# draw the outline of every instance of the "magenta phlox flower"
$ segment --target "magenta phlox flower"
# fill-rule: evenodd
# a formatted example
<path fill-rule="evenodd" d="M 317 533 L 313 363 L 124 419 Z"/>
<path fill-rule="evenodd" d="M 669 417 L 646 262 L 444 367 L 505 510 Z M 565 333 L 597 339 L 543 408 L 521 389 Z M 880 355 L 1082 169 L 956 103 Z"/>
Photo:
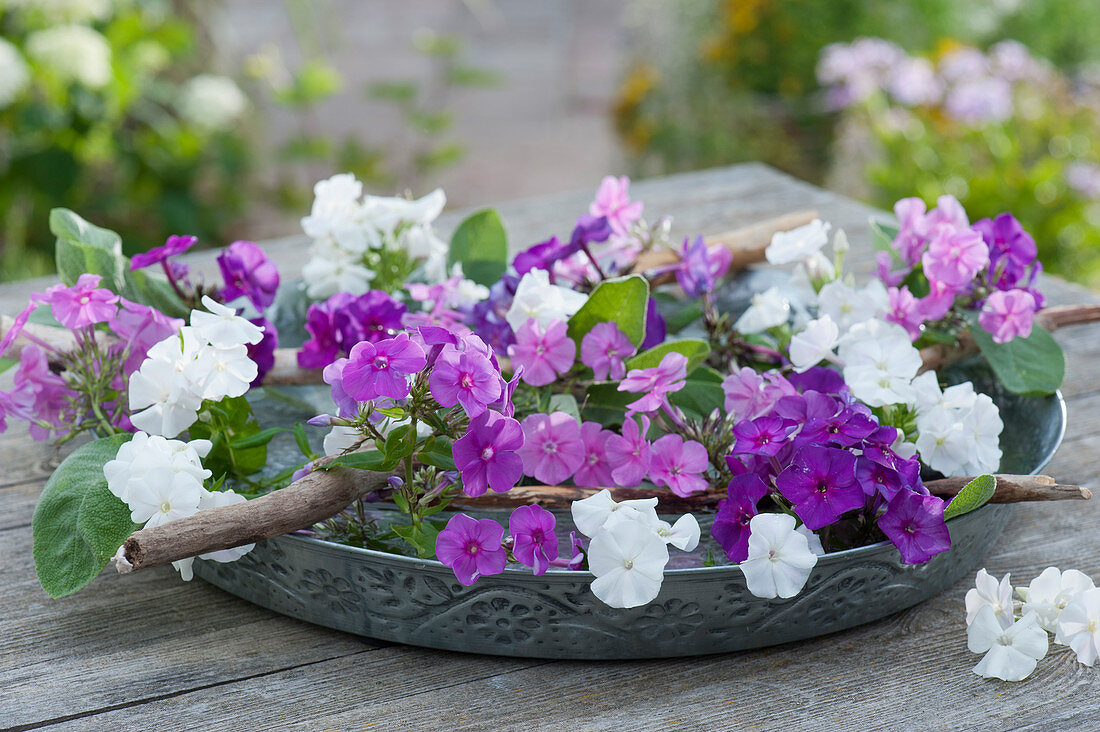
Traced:
<path fill-rule="evenodd" d="M 667 395 L 683 388 L 686 382 L 686 368 L 688 361 L 687 357 L 672 350 L 664 356 L 658 366 L 628 371 L 626 377 L 618 386 L 618 390 L 635 393 L 644 393 L 643 397 L 627 405 L 629 413 L 651 413 L 660 409 L 667 401 Z"/>
<path fill-rule="evenodd" d="M 521 367 L 517 367 L 515 370 L 511 379 L 503 383 L 501 395 L 499 400 L 489 405 L 491 408 L 496 409 L 508 417 L 514 417 L 515 407 L 512 401 L 513 396 L 525 370 Z"/>
<path fill-rule="evenodd" d="M 623 379 L 626 373 L 624 360 L 634 355 L 637 351 L 629 339 L 614 322 L 599 322 L 581 340 L 581 361 L 593 370 L 596 381 Z"/>
<path fill-rule="evenodd" d="M 68 386 L 64 379 L 51 371 L 46 354 L 37 345 L 29 344 L 21 350 L 20 363 L 13 376 L 14 389 L 7 395 L 10 412 L 28 421 L 30 433 L 35 440 L 43 441 L 49 438 L 52 429 L 39 424 L 44 422 L 57 428 L 60 424 L 61 412 L 76 395 Z"/>
<path fill-rule="evenodd" d="M 446 528 L 439 533 L 436 539 L 436 555 L 439 561 L 453 570 L 458 581 L 464 585 L 471 585 L 482 576 L 501 574 L 507 563 L 507 553 L 502 544 L 504 529 L 498 522 L 488 519 L 476 520 L 464 514 L 456 514 L 448 522 Z"/>
<path fill-rule="evenodd" d="M 792 373 L 785 378 L 786 384 L 780 384 L 779 388 L 792 387 L 795 393 L 805 393 L 811 391 L 815 391 L 821 394 L 838 395 L 849 395 L 849 390 L 840 372 L 831 368 L 819 366 L 815 366 L 801 373 Z M 785 391 L 779 398 L 786 395 Z M 775 372 L 769 372 L 769 376 Z"/>
<path fill-rule="evenodd" d="M 969 228 L 961 229 L 945 225 L 938 228 L 932 238 L 927 251 L 921 256 L 924 272 L 928 278 L 949 286 L 957 290 L 965 289 L 979 273 L 989 265 L 989 250 L 979 233 Z"/>
<path fill-rule="evenodd" d="M 523 460 L 517 452 L 525 442 L 520 422 L 488 409 L 478 417 L 470 421 L 465 435 L 454 442 L 452 451 L 455 463 L 462 475 L 464 492 L 470 496 L 480 496 L 490 488 L 496 492 L 505 492 L 513 488 L 523 475 Z"/>
<path fill-rule="evenodd" d="M 607 457 L 607 442 L 616 435 L 609 430 L 604 430 L 600 424 L 595 422 L 584 422 L 581 426 L 581 437 L 584 447 L 584 460 L 573 476 L 573 481 L 575 485 L 586 487 L 609 487 L 615 484 L 610 463 Z"/>
<path fill-rule="evenodd" d="M 127 345 L 129 352 L 123 368 L 128 373 L 137 369 L 145 359 L 149 348 L 179 331 L 185 323 L 180 319 L 169 317 L 154 308 L 120 298 L 120 306 L 114 319 L 109 322 L 110 329 Z"/>
<path fill-rule="evenodd" d="M 433 397 L 441 406 L 448 407 L 460 404 L 471 420 L 484 412 L 488 404 L 495 402 L 501 395 L 504 386 L 499 371 L 483 353 L 472 349 L 460 351 L 453 346 L 445 346 L 432 369 L 429 379 L 429 386 Z"/>
<path fill-rule="evenodd" d="M 732 451 L 739 454 L 748 454 L 774 456 L 778 454 L 785 444 L 790 430 L 785 420 L 778 416 L 763 416 L 752 420 L 742 420 L 733 427 L 733 433 L 736 439 Z"/>
<path fill-rule="evenodd" d="M 183 254 L 197 242 L 197 237 L 190 236 L 170 235 L 164 245 L 152 249 L 147 252 L 136 254 L 131 258 L 130 270 L 138 270 L 155 264 L 164 262 L 170 258 Z"/>
<path fill-rule="evenodd" d="M 1034 239 L 1023 228 L 1019 221 L 1009 213 L 1002 213 L 994 219 L 983 219 L 975 223 L 972 228 L 980 234 L 989 248 L 990 254 L 990 268 L 992 285 L 1000 289 L 1009 289 L 1018 285 L 1026 278 L 1031 285 L 1042 265 L 1036 261 L 1037 249 Z"/>
<path fill-rule="evenodd" d="M 615 485 L 623 487 L 634 487 L 640 484 L 649 472 L 651 461 L 651 444 L 645 439 L 650 427 L 650 420 L 643 414 L 640 418 L 641 425 L 634 419 L 629 417 L 624 420 L 621 435 L 609 435 L 605 449 L 608 462 L 612 470 L 612 475 Z"/>
<path fill-rule="evenodd" d="M 569 537 L 569 542 L 571 551 L 571 555 L 566 565 L 569 570 L 578 570 L 582 569 L 585 558 L 585 554 L 583 542 L 576 531 L 571 531 Z"/>
<path fill-rule="evenodd" d="M 342 385 L 348 395 L 359 401 L 368 401 L 383 397 L 398 399 L 408 396 L 410 390 L 408 377 L 419 372 L 426 365 L 426 358 L 422 348 L 410 339 L 407 334 L 402 333 L 394 338 L 372 343 L 368 341 L 360 342 L 353 347 L 349 358 L 342 372 Z"/>
<path fill-rule="evenodd" d="M 902 479 L 899 473 L 890 467 L 867 457 L 862 456 L 857 458 L 856 469 L 856 478 L 866 497 L 872 497 L 879 495 L 888 503 L 902 487 Z"/>
<path fill-rule="evenodd" d="M 80 276 L 71 288 L 61 284 L 55 285 L 47 289 L 44 296 L 44 302 L 49 303 L 54 317 L 66 328 L 75 329 L 112 320 L 116 315 L 119 296 L 107 289 L 98 287 L 102 279 L 99 275 L 85 273 Z"/>
<path fill-rule="evenodd" d="M 274 302 L 280 279 L 277 267 L 268 257 L 262 248 L 253 242 L 247 241 L 235 241 L 218 255 L 217 262 L 224 281 L 222 293 L 225 302 L 230 302 L 242 296 L 246 297 L 258 312 L 262 312 Z"/>
<path fill-rule="evenodd" d="M 952 286 L 934 280 L 929 282 L 930 286 L 930 292 L 919 300 L 917 307 L 917 314 L 925 322 L 942 320 L 955 303 L 956 291 Z"/>
<path fill-rule="evenodd" d="M 519 452 L 523 460 L 524 473 L 548 485 L 560 485 L 575 473 L 584 463 L 585 449 L 580 428 L 575 418 L 565 412 L 556 412 L 549 414 L 536 413 L 525 418 L 523 422 L 524 443 Z"/>
<path fill-rule="evenodd" d="M 277 328 L 271 321 L 263 317 L 256 317 L 248 321 L 262 329 L 263 333 L 261 340 L 256 343 L 247 345 L 247 355 L 257 366 L 257 375 L 250 385 L 250 389 L 261 385 L 267 373 L 273 369 L 275 364 L 275 354 L 279 341 Z"/>
<path fill-rule="evenodd" d="M 667 486 L 674 494 L 683 497 L 704 491 L 708 488 L 708 483 L 702 476 L 709 464 L 706 448 L 699 442 L 692 440 L 685 441 L 678 434 L 666 434 L 652 444 L 649 477 L 655 484 Z"/>
<path fill-rule="evenodd" d="M 340 356 L 344 346 L 335 323 L 335 312 L 352 300 L 353 296 L 346 293 L 338 293 L 322 304 L 310 304 L 306 317 L 305 328 L 311 337 L 303 345 L 297 354 L 298 365 L 302 368 L 316 369 L 324 367 L 332 363 Z M 347 345 L 348 350 L 355 343 Z"/>
<path fill-rule="evenodd" d="M 722 386 L 725 396 L 724 406 L 727 413 L 734 415 L 741 419 L 754 419 L 771 411 L 777 401 L 783 397 L 796 395 L 797 391 L 790 381 L 776 371 L 762 375 L 750 367 L 744 367 L 724 379 Z M 816 372 L 814 368 L 805 373 Z"/>
<path fill-rule="evenodd" d="M 758 514 L 758 503 L 768 492 L 768 488 L 758 475 L 749 473 L 734 476 L 729 483 L 727 493 L 728 498 L 720 501 L 711 529 L 712 536 L 724 550 L 730 561 L 738 563 L 745 560 L 748 554 L 749 525 L 752 517 Z"/>
<path fill-rule="evenodd" d="M 898 549 L 904 562 L 908 564 L 918 564 L 926 562 L 934 556 L 949 549 L 951 544 L 950 535 L 944 520 L 945 502 L 938 497 L 918 494 L 908 490 L 899 490 L 890 502 L 885 513 L 878 520 L 878 526 Z"/>
<path fill-rule="evenodd" d="M 920 337 L 923 317 L 920 307 L 920 301 L 910 291 L 908 287 L 904 285 L 900 287 L 890 287 L 888 291 L 888 308 L 885 314 L 885 319 L 903 326 L 910 335 L 911 340 L 915 341 Z"/>
<path fill-rule="evenodd" d="M 633 225 L 643 214 L 643 203 L 639 201 L 631 201 L 629 194 L 630 179 L 625 176 L 620 177 L 606 176 L 601 182 L 594 200 L 590 205 L 588 212 L 594 216 L 605 217 L 615 235 L 624 237 L 628 235 Z"/>
<path fill-rule="evenodd" d="M 776 486 L 784 496 L 793 503 L 794 511 L 812 531 L 833 523 L 845 512 L 862 507 L 865 499 L 863 491 L 856 482 L 855 469 L 856 457 L 850 452 L 836 448 L 807 445 L 798 450 L 790 464 L 776 477 Z"/>
<path fill-rule="evenodd" d="M 716 245 L 708 247 L 703 237 L 699 235 L 691 244 L 686 237 L 681 248 L 681 260 L 675 271 L 677 280 L 687 296 L 694 298 L 713 291 L 717 282 L 726 274 L 732 262 L 732 252 L 724 245 Z"/>
<path fill-rule="evenodd" d="M 345 350 L 364 340 L 374 342 L 388 338 L 404 328 L 403 318 L 407 310 L 406 305 L 396 300 L 384 291 L 371 290 L 362 295 L 339 302 L 333 309 L 333 321 L 340 334 L 340 340 Z"/>
<path fill-rule="evenodd" d="M 1007 343 L 1017 337 L 1027 338 L 1031 332 L 1035 314 L 1038 309 L 1033 295 L 1026 290 L 1020 289 L 998 290 L 991 293 L 982 308 L 978 320 L 981 327 L 991 333 L 996 343 Z"/>
<path fill-rule="evenodd" d="M 516 343 L 508 348 L 508 352 L 515 364 L 524 369 L 523 378 L 525 382 L 534 386 L 544 386 L 552 383 L 572 368 L 576 354 L 576 344 L 567 334 L 567 327 L 565 322 L 559 319 L 552 320 L 543 332 L 535 318 L 529 318 L 516 332 Z"/>
<path fill-rule="evenodd" d="M 571 253 L 567 244 L 561 241 L 556 235 L 547 240 L 534 245 L 516 255 L 513 260 L 513 266 L 517 274 L 521 276 L 534 269 L 551 270 L 554 263 Z"/>
<path fill-rule="evenodd" d="M 543 575 L 559 554 L 558 539 L 555 533 L 556 519 L 554 514 L 538 505 L 528 505 L 516 508 L 511 514 L 509 520 L 509 531 L 513 540 L 513 554 L 520 563 L 533 568 L 533 574 L 537 576 Z"/>
<path fill-rule="evenodd" d="M 894 258 L 889 252 L 883 251 L 877 251 L 875 255 L 877 274 L 878 278 L 888 287 L 896 287 L 901 285 L 911 270 L 909 267 L 903 267 L 899 269 L 891 269 L 894 263 Z"/>

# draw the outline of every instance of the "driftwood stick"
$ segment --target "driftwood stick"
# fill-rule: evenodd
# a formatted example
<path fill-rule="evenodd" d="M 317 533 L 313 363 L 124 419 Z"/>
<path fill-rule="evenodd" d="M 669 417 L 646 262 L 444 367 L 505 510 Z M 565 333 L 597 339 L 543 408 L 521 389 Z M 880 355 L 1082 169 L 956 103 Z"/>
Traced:
<path fill-rule="evenodd" d="M 116 569 L 121 573 L 157 566 L 204 553 L 240 546 L 306 528 L 335 515 L 363 496 L 386 486 L 389 474 L 339 467 L 328 470 L 316 470 L 285 488 L 246 502 L 205 510 L 170 523 L 134 532 L 126 541 L 115 558 Z"/>

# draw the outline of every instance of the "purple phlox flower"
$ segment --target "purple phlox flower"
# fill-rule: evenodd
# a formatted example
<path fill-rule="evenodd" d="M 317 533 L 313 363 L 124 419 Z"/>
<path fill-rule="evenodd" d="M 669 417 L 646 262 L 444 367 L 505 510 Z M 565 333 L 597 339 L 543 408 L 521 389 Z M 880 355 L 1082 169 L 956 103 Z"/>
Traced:
<path fill-rule="evenodd" d="M 590 244 L 607 241 L 613 233 L 613 229 L 607 217 L 600 215 L 593 215 L 585 214 L 578 217 L 571 236 L 567 254 L 572 254 L 586 247 Z"/>
<path fill-rule="evenodd" d="M 691 244 L 686 237 L 681 248 L 681 260 L 675 271 L 677 280 L 688 297 L 696 298 L 713 291 L 717 282 L 726 274 L 732 262 L 732 252 L 724 245 L 715 245 L 708 248 L 703 236 L 698 236 Z"/>
<path fill-rule="evenodd" d="M 989 265 L 989 250 L 979 233 L 971 229 L 958 229 L 944 224 L 938 228 L 932 238 L 927 251 L 921 256 L 924 272 L 928 278 L 952 287 L 958 291 L 966 288 L 980 271 Z"/>
<path fill-rule="evenodd" d="M 651 462 L 651 446 L 645 437 L 649 430 L 650 420 L 642 414 L 641 419 L 641 428 L 636 420 L 628 416 L 624 421 L 621 435 L 612 435 L 608 437 L 605 449 L 608 462 L 612 470 L 612 475 L 615 485 L 623 487 L 634 487 L 640 484 L 649 471 Z"/>
<path fill-rule="evenodd" d="M 178 332 L 184 324 L 182 320 L 169 317 L 151 307 L 120 298 L 120 307 L 114 319 L 108 323 L 110 328 L 127 346 L 130 350 L 123 368 L 127 374 L 137 369 L 145 359 L 148 349 L 157 343 Z"/>
<path fill-rule="evenodd" d="M 217 262 L 224 281 L 222 296 L 227 303 L 243 296 L 247 297 L 258 312 L 262 312 L 274 302 L 280 279 L 277 267 L 268 257 L 262 248 L 253 242 L 247 241 L 235 241 L 218 255 Z"/>
<path fill-rule="evenodd" d="M 849 391 L 841 373 L 834 369 L 820 366 L 814 366 L 801 373 L 791 373 L 786 378 L 787 383 L 794 391 L 803 393 L 814 391 L 824 394 L 848 394 Z M 781 383 L 780 388 L 784 387 Z"/>
<path fill-rule="evenodd" d="M 606 218 L 613 232 L 620 237 L 628 235 L 633 225 L 642 215 L 644 204 L 640 201 L 631 201 L 629 195 L 629 178 L 625 176 L 620 177 L 606 176 L 601 182 L 595 197 L 589 208 L 589 214 Z"/>
<path fill-rule="evenodd" d="M 517 274 L 521 276 L 534 269 L 550 270 L 555 262 L 571 253 L 568 245 L 560 241 L 558 237 L 554 236 L 549 239 L 534 245 L 516 255 L 512 263 Z"/>
<path fill-rule="evenodd" d="M 130 270 L 138 270 L 155 264 L 164 262 L 168 259 L 182 254 L 192 247 L 197 241 L 197 237 L 190 236 L 170 235 L 164 245 L 152 249 L 147 252 L 134 255 L 131 259 Z"/>
<path fill-rule="evenodd" d="M 502 544 L 504 529 L 498 522 L 488 519 L 476 520 L 464 514 L 456 514 L 448 522 L 446 528 L 439 533 L 436 540 L 436 555 L 439 561 L 453 570 L 458 581 L 464 585 L 472 585 L 479 577 L 502 573 L 507 563 L 507 553 Z"/>
<path fill-rule="evenodd" d="M 972 228 L 979 233 L 989 249 L 990 259 L 990 279 L 992 285 L 1002 290 L 1013 288 L 1027 277 L 1029 285 L 1042 266 L 1036 261 L 1037 247 L 1033 237 L 1025 231 L 1019 221 L 1009 213 L 1001 213 L 994 219 L 985 218 L 975 223 Z"/>
<path fill-rule="evenodd" d="M 820 429 L 821 440 L 827 444 L 842 447 L 851 447 L 857 445 L 876 431 L 879 425 L 873 417 L 860 411 L 854 407 L 842 410 L 833 416 L 824 420 Z"/>
<path fill-rule="evenodd" d="M 410 339 L 407 334 L 402 333 L 394 338 L 373 343 L 366 341 L 357 344 L 352 348 L 350 356 L 342 371 L 342 385 L 348 395 L 360 401 L 368 401 L 383 397 L 398 399 L 406 397 L 409 393 L 408 377 L 422 370 L 427 362 L 422 348 Z"/>
<path fill-rule="evenodd" d="M 575 418 L 565 412 L 556 412 L 549 414 L 535 413 L 523 419 L 524 444 L 519 451 L 522 458 L 524 473 L 548 485 L 560 485 L 577 471 L 583 464 L 585 453 L 580 427 Z"/>
<path fill-rule="evenodd" d="M 559 550 L 557 537 L 555 533 L 556 519 L 551 512 L 537 505 L 528 505 L 516 508 L 511 514 L 509 520 L 509 531 L 513 539 L 513 554 L 520 563 L 533 568 L 533 574 L 537 576 L 544 574 L 553 560 L 557 559 Z"/>
<path fill-rule="evenodd" d="M 582 540 L 575 531 L 571 531 L 569 536 L 571 555 L 566 566 L 571 570 L 578 570 L 582 568 L 585 557 L 584 546 Z"/>
<path fill-rule="evenodd" d="M 470 422 L 465 435 L 454 442 L 452 451 L 455 462 L 462 475 L 464 493 L 469 496 L 480 496 L 490 488 L 496 492 L 505 492 L 513 488 L 523 475 L 523 460 L 517 452 L 524 443 L 524 435 L 519 422 L 491 410 L 487 410 Z"/>
<path fill-rule="evenodd" d="M 278 333 L 274 324 L 266 318 L 260 317 L 249 320 L 263 330 L 263 335 L 260 341 L 254 344 L 249 344 L 247 348 L 247 355 L 257 365 L 258 371 L 257 376 L 250 386 L 254 388 L 261 385 L 266 374 L 274 368 L 275 362 L 275 352 L 278 347 Z"/>
<path fill-rule="evenodd" d="M 624 360 L 636 354 L 636 349 L 627 337 L 614 322 L 599 322 L 581 340 L 581 362 L 593 369 L 594 377 L 597 381 L 623 379 L 626 372 Z"/>
<path fill-rule="evenodd" d="M 711 530 L 712 536 L 722 547 L 730 561 L 739 563 L 747 558 L 751 518 L 758 513 L 757 506 L 759 502 L 768 492 L 768 488 L 759 476 L 750 473 L 734 476 L 729 483 L 727 492 L 728 498 L 720 501 Z"/>
<path fill-rule="evenodd" d="M 996 343 L 1006 343 L 1017 337 L 1028 337 L 1031 332 L 1035 314 L 1038 309 L 1033 295 L 1026 290 L 1020 289 L 998 290 L 991 293 L 986 300 L 979 315 L 979 326 L 991 333 Z"/>
<path fill-rule="evenodd" d="M 915 341 L 920 337 L 923 320 L 923 315 L 920 309 L 920 301 L 910 291 L 908 287 L 903 285 L 902 287 L 889 287 L 888 309 L 885 315 L 885 319 L 903 326 L 910 335 L 911 340 Z"/>
<path fill-rule="evenodd" d="M 878 495 L 882 496 L 886 501 L 890 501 L 902 486 L 902 480 L 900 474 L 890 467 L 867 457 L 858 457 L 856 465 L 856 479 L 866 496 L 871 497 Z"/>
<path fill-rule="evenodd" d="M 312 473 L 313 469 L 313 461 L 309 461 L 302 467 L 293 472 L 291 476 L 291 483 L 294 483 Z"/>
<path fill-rule="evenodd" d="M 911 270 L 908 266 L 895 270 L 890 269 L 894 263 L 894 259 L 889 252 L 879 251 L 875 253 L 878 278 L 888 287 L 896 287 L 902 284 L 904 280 Z"/>
<path fill-rule="evenodd" d="M 951 539 L 943 517 L 946 502 L 938 497 L 918 494 L 908 490 L 899 490 L 890 502 L 885 513 L 878 520 L 878 526 L 899 550 L 904 562 L 910 564 L 919 564 L 950 548 Z"/>
<path fill-rule="evenodd" d="M 683 497 L 706 490 L 709 484 L 702 476 L 709 464 L 706 448 L 700 443 L 693 440 L 684 441 L 678 434 L 666 434 L 652 444 L 649 477 L 655 484 L 667 486 L 674 494 Z"/>
<path fill-rule="evenodd" d="M 406 305 L 397 301 L 388 294 L 379 290 L 371 290 L 361 295 L 353 298 L 342 307 L 334 308 L 334 324 L 340 332 L 340 337 L 345 350 L 362 340 L 374 342 L 389 338 L 403 327 L 403 317 L 407 310 Z"/>
<path fill-rule="evenodd" d="M 98 287 L 102 278 L 98 275 L 84 273 L 80 276 L 71 288 L 62 284 L 54 285 L 45 291 L 44 301 L 50 304 L 53 316 L 66 328 L 74 329 L 114 319 L 118 309 L 119 296 L 107 289 Z"/>
<path fill-rule="evenodd" d="M 450 407 L 459 403 L 471 419 L 485 411 L 487 405 L 496 401 L 502 393 L 502 381 L 499 371 L 486 356 L 475 350 L 460 351 L 452 346 L 445 346 L 434 366 L 429 377 L 429 384 L 432 396 L 441 406 Z"/>
<path fill-rule="evenodd" d="M 912 491 L 922 494 L 929 493 L 920 478 L 921 466 L 918 458 L 903 459 L 889 447 L 867 441 L 864 445 L 863 456 L 898 473 L 901 485 Z"/>
<path fill-rule="evenodd" d="M 1012 117 L 1014 107 L 1012 86 L 1007 80 L 989 76 L 981 76 L 974 78 L 960 80 L 950 89 L 943 105 L 948 115 L 964 123 L 978 125 L 986 122 L 1005 121 Z"/>
<path fill-rule="evenodd" d="M 651 296 L 647 303 L 647 308 L 645 326 L 645 334 L 642 342 L 639 347 L 642 350 L 647 350 L 661 344 L 665 341 L 667 334 L 667 329 L 665 319 L 660 313 L 658 309 L 656 300 Z"/>
<path fill-rule="evenodd" d="M 525 382 L 534 386 L 544 386 L 552 383 L 572 368 L 576 353 L 576 344 L 567 334 L 567 327 L 564 321 L 556 319 L 550 322 L 543 332 L 536 319 L 530 317 L 516 332 L 516 344 L 509 347 L 508 352 L 515 364 L 524 369 L 523 378 Z"/>
<path fill-rule="evenodd" d="M 346 293 L 339 293 L 323 303 L 310 305 L 307 312 L 305 328 L 311 337 L 303 345 L 297 354 L 297 362 L 300 367 L 313 369 L 322 368 L 334 362 L 341 354 L 344 345 L 334 320 L 335 312 L 353 298 Z"/>
<path fill-rule="evenodd" d="M 415 335 L 412 335 L 413 339 L 418 341 L 425 349 L 435 346 L 443 346 L 447 345 L 458 346 L 463 339 L 452 330 L 444 327 L 433 325 L 422 325 L 415 329 Z"/>
<path fill-rule="evenodd" d="M 582 463 L 573 476 L 573 481 L 575 485 L 586 487 L 608 487 L 614 485 L 614 480 L 610 463 L 607 457 L 607 444 L 610 438 L 616 435 L 609 430 L 604 430 L 600 424 L 595 422 L 584 422 L 581 426 L 581 438 L 584 448 L 584 455 Z"/>
<path fill-rule="evenodd" d="M 752 420 L 742 420 L 733 427 L 733 433 L 736 439 L 733 448 L 733 453 L 774 456 L 781 450 L 786 442 L 789 430 L 784 419 L 777 416 L 763 416 Z"/>
<path fill-rule="evenodd" d="M 863 491 L 856 482 L 855 471 L 856 458 L 851 452 L 835 448 L 807 445 L 797 451 L 791 463 L 776 477 L 776 486 L 784 496 L 793 503 L 794 511 L 812 531 L 833 523 L 844 513 L 863 506 L 865 498 Z"/>
<path fill-rule="evenodd" d="M 894 212 L 899 222 L 899 228 L 898 233 L 892 243 L 892 247 L 896 250 L 904 263 L 910 267 L 915 266 L 920 260 L 922 254 L 927 245 L 927 239 L 929 232 L 929 226 L 926 219 L 927 209 L 923 200 L 915 197 L 899 199 L 894 206 Z"/>
<path fill-rule="evenodd" d="M 688 361 L 687 357 L 675 351 L 671 351 L 664 356 L 657 367 L 630 370 L 623 381 L 618 385 L 618 390 L 635 393 L 644 393 L 643 397 L 627 405 L 628 411 L 650 413 L 659 410 L 667 401 L 667 395 L 683 388 L 686 382 L 686 368 Z"/>
<path fill-rule="evenodd" d="M 489 406 L 498 410 L 507 417 L 513 417 L 515 409 L 512 398 L 525 370 L 521 366 L 516 368 L 511 379 L 503 383 L 501 395 L 498 401 L 491 404 Z"/>
<path fill-rule="evenodd" d="M 11 412 L 29 421 L 29 432 L 35 440 L 45 440 L 49 438 L 51 430 L 37 423 L 42 421 L 55 426 L 60 424 L 60 414 L 74 394 L 62 377 L 52 372 L 46 355 L 37 345 L 29 344 L 21 352 L 19 365 L 13 377 L 14 388 L 8 395 Z"/>
<path fill-rule="evenodd" d="M 724 379 L 722 386 L 725 396 L 724 405 L 726 412 L 741 419 L 754 419 L 771 411 L 778 400 L 785 396 L 792 396 L 798 394 L 792 382 L 777 372 L 772 372 L 762 375 L 749 367 L 744 367 Z M 820 373 L 815 366 L 801 376 Z"/>

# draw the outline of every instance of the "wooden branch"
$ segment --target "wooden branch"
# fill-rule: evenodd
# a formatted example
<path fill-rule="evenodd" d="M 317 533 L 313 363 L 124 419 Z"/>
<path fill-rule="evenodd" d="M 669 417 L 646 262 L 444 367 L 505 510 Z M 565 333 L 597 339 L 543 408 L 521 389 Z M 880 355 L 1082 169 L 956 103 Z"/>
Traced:
<path fill-rule="evenodd" d="M 204 510 L 185 518 L 135 532 L 126 540 L 114 559 L 117 570 L 121 573 L 157 566 L 205 553 L 239 546 L 282 535 L 311 526 L 335 515 L 363 496 L 386 486 L 390 474 L 339 467 L 328 470 L 315 470 L 289 486 L 253 500 L 222 507 Z"/>

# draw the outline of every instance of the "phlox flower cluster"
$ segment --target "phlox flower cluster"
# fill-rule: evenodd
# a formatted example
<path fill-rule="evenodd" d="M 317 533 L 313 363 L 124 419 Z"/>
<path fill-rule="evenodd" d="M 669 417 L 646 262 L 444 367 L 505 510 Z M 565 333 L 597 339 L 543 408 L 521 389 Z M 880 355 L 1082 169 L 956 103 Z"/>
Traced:
<path fill-rule="evenodd" d="M 319 182 L 314 187 L 315 197 L 310 214 L 301 220 L 303 230 L 313 241 L 311 256 L 302 271 L 308 295 L 314 299 L 328 298 L 337 293 L 364 294 L 369 290 L 377 273 L 370 268 L 370 254 L 385 250 L 397 250 L 422 263 L 426 280 L 436 282 L 446 279 L 447 245 L 436 234 L 433 224 L 445 206 L 446 197 L 440 188 L 417 200 L 394 197 L 364 196 L 362 183 L 350 174 L 340 174 Z"/>
<path fill-rule="evenodd" d="M 1053 643 L 1070 647 L 1080 663 L 1092 667 L 1100 657 L 1100 591 L 1089 576 L 1077 570 L 1061 570 L 1049 566 L 1026 587 L 1015 587 L 1016 601 L 1008 574 L 999 581 L 983 569 L 977 573 L 975 586 L 965 596 L 968 649 L 984 656 L 973 671 L 980 676 L 1008 681 L 1020 681 L 1029 676 L 1049 649 L 1049 632 L 1054 634 Z"/>
<path fill-rule="evenodd" d="M 402 329 L 402 320 L 408 309 L 406 305 L 381 290 L 370 290 L 358 295 L 342 292 L 333 295 L 323 302 L 310 305 L 307 311 L 305 328 L 310 336 L 296 356 L 300 367 L 313 369 L 323 368 L 349 353 L 353 346 L 364 341 L 373 342 L 389 338 Z"/>
<path fill-rule="evenodd" d="M 204 481 L 211 477 L 211 472 L 203 467 L 201 460 L 208 454 L 212 446 L 209 440 L 180 441 L 138 431 L 131 440 L 121 445 L 115 458 L 105 464 L 103 470 L 110 492 L 125 503 L 131 511 L 131 521 L 144 527 L 152 527 L 192 515 L 201 510 L 242 502 L 246 499 L 232 490 L 211 491 L 204 488 Z M 221 562 L 232 562 L 251 551 L 254 543 L 238 547 L 201 554 L 200 558 Z M 172 562 L 184 580 L 191 580 L 194 557 Z"/>
<path fill-rule="evenodd" d="M 913 396 L 911 404 L 915 410 L 917 435 L 915 446 L 923 462 L 931 468 L 945 475 L 978 475 L 995 472 L 999 467 L 1002 455 L 999 438 L 1004 425 L 997 407 L 988 395 L 976 392 L 969 381 L 941 389 L 934 372 L 927 372 L 912 380 Z"/>
<path fill-rule="evenodd" d="M 174 437 L 194 423 L 204 400 L 218 401 L 226 397 L 242 396 L 257 377 L 257 364 L 249 358 L 247 346 L 259 343 L 263 337 L 262 328 L 237 315 L 236 311 L 206 296 L 202 299 L 207 311 L 193 310 L 189 324 L 151 347 L 139 369 L 129 377 L 129 407 L 132 413 L 130 419 L 134 426 L 151 434 Z"/>

